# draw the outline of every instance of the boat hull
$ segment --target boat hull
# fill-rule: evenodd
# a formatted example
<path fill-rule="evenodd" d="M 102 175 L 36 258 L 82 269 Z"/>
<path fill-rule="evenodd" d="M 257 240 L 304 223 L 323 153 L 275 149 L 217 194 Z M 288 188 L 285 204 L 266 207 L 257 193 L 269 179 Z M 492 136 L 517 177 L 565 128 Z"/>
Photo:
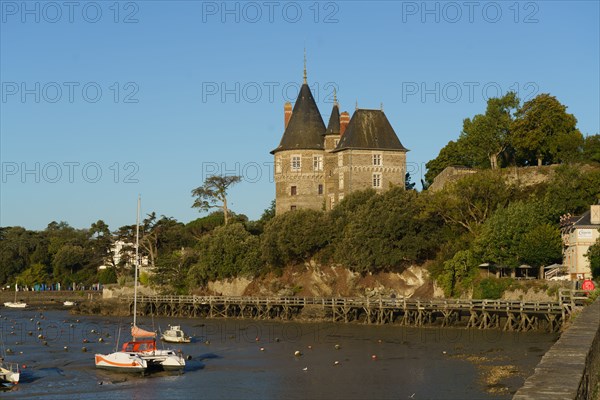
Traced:
<path fill-rule="evenodd" d="M 5 302 L 4 305 L 5 307 L 12 308 L 26 308 L 27 306 L 27 304 L 26 303 L 10 302 Z"/>
<path fill-rule="evenodd" d="M 131 353 L 115 352 L 107 355 L 99 354 L 95 354 L 95 362 L 96 368 L 112 370 L 124 372 L 144 372 L 148 367 L 147 361 L 137 354 Z"/>
<path fill-rule="evenodd" d="M 13 370 L 5 368 L 0 366 L 0 383 L 5 384 L 15 385 L 19 383 L 20 376 L 20 372 L 17 370 Z"/>

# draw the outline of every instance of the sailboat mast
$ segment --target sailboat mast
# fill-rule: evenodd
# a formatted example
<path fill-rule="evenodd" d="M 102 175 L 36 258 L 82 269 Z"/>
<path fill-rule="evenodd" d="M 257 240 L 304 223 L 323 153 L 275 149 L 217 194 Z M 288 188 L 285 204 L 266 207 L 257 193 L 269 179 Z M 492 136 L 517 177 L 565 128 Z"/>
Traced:
<path fill-rule="evenodd" d="M 141 196 L 138 196 L 137 208 L 136 221 L 136 233 L 135 256 L 135 262 L 134 285 L 134 305 L 133 322 L 133 326 L 136 327 L 137 305 L 137 284 L 138 278 L 139 256 L 139 234 L 140 214 L 141 200 Z"/>

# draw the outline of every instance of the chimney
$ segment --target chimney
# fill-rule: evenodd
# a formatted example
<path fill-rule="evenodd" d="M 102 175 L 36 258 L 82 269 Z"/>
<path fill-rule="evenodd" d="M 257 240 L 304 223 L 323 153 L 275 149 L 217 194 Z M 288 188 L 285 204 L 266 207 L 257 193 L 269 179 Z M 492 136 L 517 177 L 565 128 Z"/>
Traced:
<path fill-rule="evenodd" d="M 348 112 L 345 111 L 341 113 L 340 118 L 340 135 L 341 137 L 344 133 L 350 120 L 350 117 Z"/>
<path fill-rule="evenodd" d="M 598 205 L 592 205 L 591 208 L 590 220 L 591 224 L 596 225 L 600 225 L 600 204 L 596 204 Z"/>
<path fill-rule="evenodd" d="M 287 127 L 292 115 L 292 106 L 290 102 L 286 102 L 284 106 L 284 120 L 285 128 L 287 128 Z"/>

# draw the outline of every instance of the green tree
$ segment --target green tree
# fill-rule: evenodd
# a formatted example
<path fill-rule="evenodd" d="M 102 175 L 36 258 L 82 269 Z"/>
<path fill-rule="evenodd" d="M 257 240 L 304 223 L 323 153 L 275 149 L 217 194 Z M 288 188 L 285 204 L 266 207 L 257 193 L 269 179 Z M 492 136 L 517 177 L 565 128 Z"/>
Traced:
<path fill-rule="evenodd" d="M 48 282 L 49 276 L 46 266 L 42 264 L 37 263 L 32 265 L 20 274 L 17 279 L 21 283 L 30 287 L 36 284 L 40 284 Z"/>
<path fill-rule="evenodd" d="M 587 136 L 584 140 L 582 157 L 583 161 L 590 161 L 600 163 L 600 134 L 593 135 Z"/>
<path fill-rule="evenodd" d="M 435 218 L 426 218 L 417 191 L 407 191 L 399 187 L 394 187 L 380 195 L 371 197 L 368 202 L 359 208 L 345 227 L 342 238 L 336 241 L 336 260 L 360 273 L 374 272 L 399 268 L 414 262 L 421 261 L 432 255 L 438 246 L 437 237 L 440 225 Z"/>
<path fill-rule="evenodd" d="M 487 158 L 492 169 L 498 169 L 498 157 L 507 150 L 511 142 L 511 126 L 513 122 L 513 114 L 519 105 L 519 100 L 514 92 L 509 92 L 501 98 L 490 98 L 487 102 L 487 106 L 485 114 L 479 114 L 470 119 L 468 118 L 463 121 L 463 131 L 460 138 L 464 143 L 464 147 L 472 154 L 479 154 L 479 158 L 483 157 Z"/>
<path fill-rule="evenodd" d="M 173 288 L 179 294 L 184 294 L 188 286 L 188 275 L 193 265 L 197 263 L 199 258 L 198 252 L 192 249 L 180 249 L 167 254 L 161 257 L 157 260 L 156 273 L 153 277 L 153 281 L 162 285 Z"/>
<path fill-rule="evenodd" d="M 289 212 L 276 216 L 267 223 L 262 239 L 261 249 L 265 262 L 272 267 L 279 268 L 291 264 L 307 261 L 331 242 L 333 235 L 329 218 L 324 212 L 312 210 L 298 210 L 293 212 Z"/>
<path fill-rule="evenodd" d="M 260 240 L 245 229 L 241 223 L 233 223 L 215 229 L 211 234 L 203 237 L 197 244 L 198 260 L 189 272 L 190 283 L 197 285 L 205 285 L 207 281 L 242 276 L 254 277 L 259 273 L 262 267 L 260 252 Z"/>
<path fill-rule="evenodd" d="M 431 184 L 436 176 L 449 166 L 457 166 L 474 167 L 479 165 L 468 152 L 464 144 L 464 140 L 458 139 L 460 140 L 448 142 L 440 151 L 437 157 L 431 160 L 426 163 L 427 172 L 425 175 L 425 180 L 427 184 Z"/>
<path fill-rule="evenodd" d="M 65 281 L 69 283 L 74 281 L 74 274 L 86 266 L 88 262 L 88 257 L 83 247 L 77 245 L 65 244 L 57 251 L 53 258 L 52 264 L 53 270 L 53 277 L 63 282 Z"/>
<path fill-rule="evenodd" d="M 594 245 L 590 246 L 588 250 L 584 256 L 589 260 L 592 276 L 595 280 L 596 279 L 600 278 L 600 237 Z"/>
<path fill-rule="evenodd" d="M 576 165 L 561 165 L 555 169 L 555 173 L 542 190 L 541 195 L 545 201 L 545 206 L 553 220 L 558 220 L 560 216 L 567 213 L 571 213 L 575 215 L 580 214 L 588 210 L 590 205 L 596 203 L 600 198 L 600 170 L 583 168 Z"/>
<path fill-rule="evenodd" d="M 467 286 L 470 283 L 477 273 L 478 263 L 475 256 L 471 250 L 460 250 L 449 260 L 444 262 L 442 271 L 438 278 L 437 282 L 443 289 L 445 294 L 450 297 L 456 296 L 462 293 L 461 287 Z"/>
<path fill-rule="evenodd" d="M 192 190 L 192 196 L 196 198 L 192 206 L 194 208 L 198 208 L 203 211 L 207 211 L 212 208 L 219 208 L 223 210 L 225 226 L 227 225 L 229 217 L 229 212 L 227 202 L 227 190 L 233 185 L 241 181 L 241 176 L 220 176 L 214 175 L 207 178 L 206 179 L 203 185 Z"/>
<path fill-rule="evenodd" d="M 415 186 L 415 183 L 413 182 L 412 181 L 410 173 L 407 172 L 405 175 L 405 189 L 408 190 L 413 190 Z"/>
<path fill-rule="evenodd" d="M 111 251 L 113 240 L 109 227 L 103 220 L 99 220 L 92 224 L 89 230 L 89 234 L 90 238 L 88 242 L 88 246 L 91 252 L 90 259 L 92 264 L 96 267 L 102 266 L 106 260 L 112 262 Z"/>
<path fill-rule="evenodd" d="M 36 248 L 39 243 L 34 234 L 21 227 L 0 227 L 0 283 L 6 283 L 13 277 L 28 268 L 30 264 L 30 259 Z"/>
<path fill-rule="evenodd" d="M 545 161 L 552 163 L 576 159 L 583 144 L 583 137 L 576 127 L 577 121 L 575 116 L 566 112 L 567 107 L 560 103 L 555 97 L 548 94 L 541 94 L 526 103 L 517 111 L 513 127 L 513 145 L 520 156 L 529 163 L 536 159 L 538 167 Z"/>
<path fill-rule="evenodd" d="M 429 191 L 425 192 L 428 196 L 427 207 L 430 213 L 440 216 L 446 223 L 452 226 L 472 233 L 498 208 L 508 203 L 514 191 L 513 187 L 507 185 L 501 174 L 496 171 L 483 171 L 467 176 L 449 184 L 441 190 L 436 192 Z"/>
<path fill-rule="evenodd" d="M 525 202 L 519 201 L 510 204 L 504 208 L 499 208 L 483 225 L 480 233 L 473 244 L 480 261 L 515 268 L 527 261 L 531 261 L 539 263 L 552 260 L 555 255 L 555 232 L 550 227 L 540 228 L 538 227 L 549 222 L 542 203 L 534 201 Z M 547 239 L 552 241 L 546 245 L 534 243 L 536 239 Z"/>
<path fill-rule="evenodd" d="M 533 228 L 524 235 L 518 246 L 518 252 L 523 263 L 531 266 L 538 267 L 551 264 L 555 262 L 560 262 L 562 258 L 562 241 L 560 232 L 558 228 L 548 223 L 544 223 Z"/>

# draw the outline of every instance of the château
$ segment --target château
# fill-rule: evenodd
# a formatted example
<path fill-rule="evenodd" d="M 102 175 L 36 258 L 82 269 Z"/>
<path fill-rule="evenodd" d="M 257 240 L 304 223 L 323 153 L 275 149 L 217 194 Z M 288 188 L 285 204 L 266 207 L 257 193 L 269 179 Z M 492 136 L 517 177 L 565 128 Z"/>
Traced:
<path fill-rule="evenodd" d="M 393 186 L 404 187 L 405 183 L 407 149 L 401 143 L 383 110 L 356 108 L 352 116 L 347 112 L 340 113 L 336 95 L 327 127 L 326 126 L 308 85 L 305 65 L 303 82 L 294 106 L 287 102 L 284 107 L 284 132 L 278 147 L 271 151 L 274 156 L 274 174 L 276 189 L 276 214 L 299 209 L 330 210 L 349 193 L 370 188 L 383 191 Z"/>

